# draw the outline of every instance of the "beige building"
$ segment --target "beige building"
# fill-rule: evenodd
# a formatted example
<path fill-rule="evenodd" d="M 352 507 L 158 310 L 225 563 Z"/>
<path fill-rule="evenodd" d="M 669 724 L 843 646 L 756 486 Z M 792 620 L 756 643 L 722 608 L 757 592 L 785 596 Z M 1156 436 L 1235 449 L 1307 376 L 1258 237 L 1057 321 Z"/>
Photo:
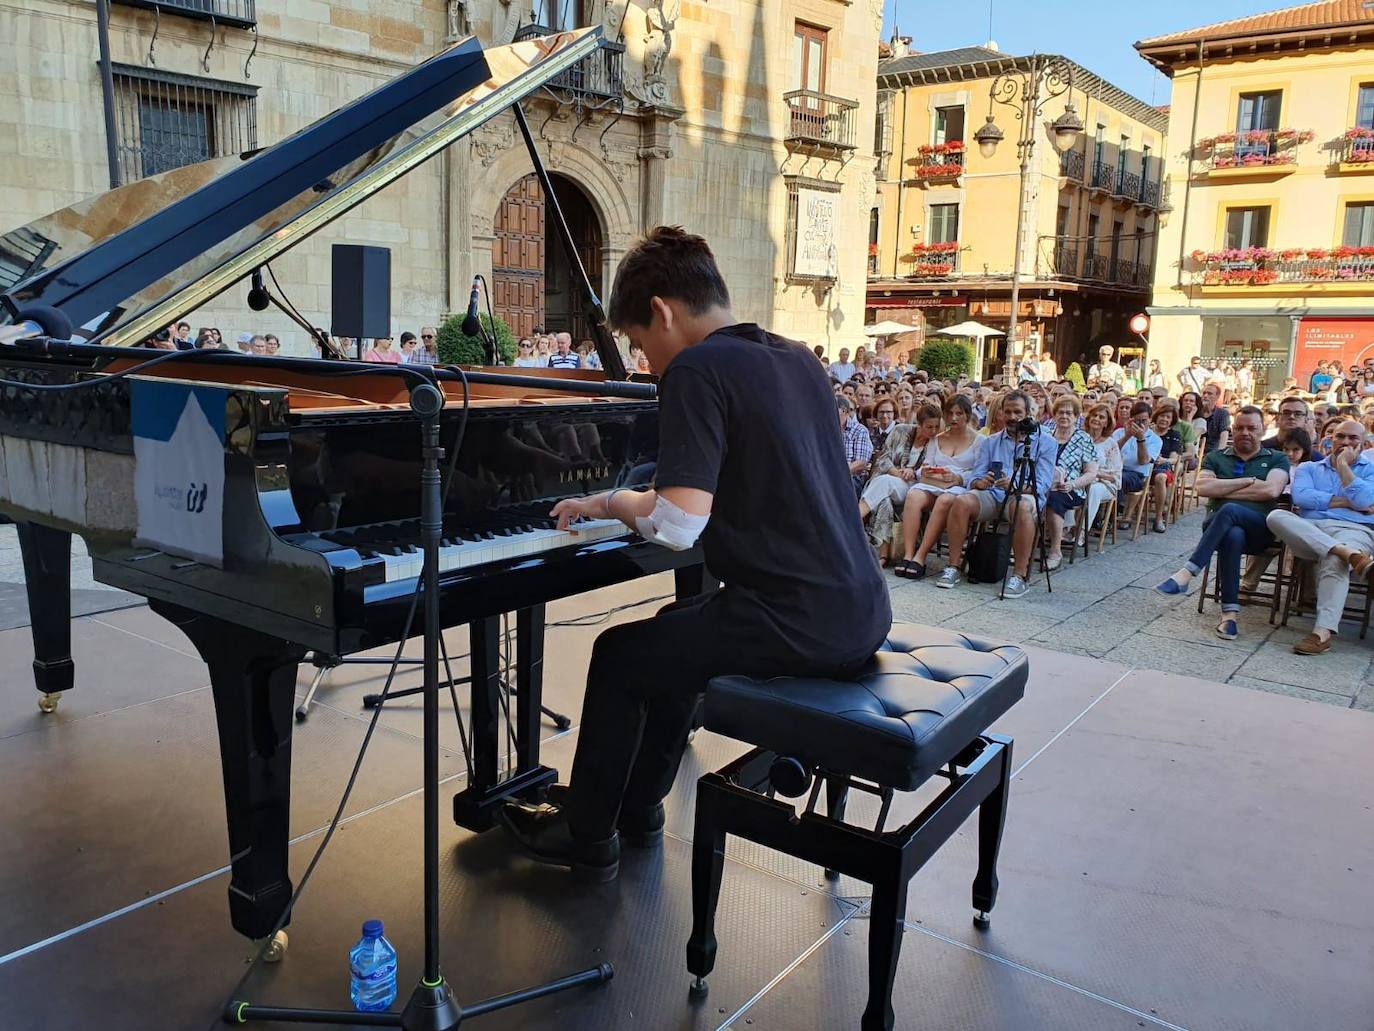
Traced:
<path fill-rule="evenodd" d="M 1359 0 L 1336 0 L 1294 7 L 1137 42 L 1139 53 L 1173 80 L 1167 173 L 1173 209 L 1163 228 L 1155 274 L 1150 349 L 1172 378 L 1194 355 L 1236 362 L 1248 357 L 1256 370 L 1257 393 L 1278 389 L 1289 374 L 1306 386 L 1319 359 L 1354 361 L 1374 356 L 1374 7 Z"/>
<path fill-rule="evenodd" d="M 267 146 L 364 93 L 468 33 L 489 44 L 572 25 L 602 24 L 611 45 L 525 102 L 526 112 L 590 276 L 604 293 L 625 250 L 647 225 L 677 222 L 710 238 L 733 291 L 737 315 L 830 350 L 862 341 L 867 213 L 872 206 L 874 75 L 882 12 L 879 0 L 711 0 L 645 0 L 526 5 L 496 0 L 116 0 L 110 5 L 115 171 L 126 184 L 196 160 Z M 387 245 L 392 251 L 393 332 L 415 328 L 464 307 L 473 274 L 487 276 L 498 312 L 524 333 L 538 325 L 586 336 L 582 305 L 561 247 L 547 237 L 543 200 L 511 116 L 507 113 L 276 262 L 276 276 L 307 319 L 329 326 L 331 243 Z M 110 188 L 96 12 L 90 0 L 0 0 L 0 232 Z M 228 338 L 247 330 L 278 332 L 287 352 L 305 352 L 306 335 L 273 311 L 252 314 L 239 296 L 227 295 L 189 317 L 194 326 L 217 325 Z"/>
<path fill-rule="evenodd" d="M 1009 326 L 1020 173 L 1016 141 L 1021 126 L 1013 109 L 989 101 L 994 82 L 1029 83 L 1033 61 L 980 46 L 930 53 L 908 52 L 900 39 L 890 57 L 879 64 L 879 195 L 870 219 L 869 318 L 910 323 L 914 332 L 901 338 L 900 347 L 918 347 L 928 333 L 969 319 L 1005 333 Z M 1026 186 L 1018 310 L 1021 338 L 1054 355 L 1061 369 L 1104 342 L 1120 347 L 1137 344 L 1125 324 L 1147 304 L 1154 256 L 1166 114 L 1074 62 L 1058 59 L 1071 77 L 1071 87 L 1044 103 Z M 1085 127 L 1071 150 L 1060 155 L 1047 126 L 1072 102 Z M 972 136 L 990 112 L 1006 136 L 991 156 L 982 155 Z M 981 358 L 984 369 L 1001 365 L 1006 336 L 986 338 Z M 1062 87 L 1041 71 L 1040 98 Z"/>

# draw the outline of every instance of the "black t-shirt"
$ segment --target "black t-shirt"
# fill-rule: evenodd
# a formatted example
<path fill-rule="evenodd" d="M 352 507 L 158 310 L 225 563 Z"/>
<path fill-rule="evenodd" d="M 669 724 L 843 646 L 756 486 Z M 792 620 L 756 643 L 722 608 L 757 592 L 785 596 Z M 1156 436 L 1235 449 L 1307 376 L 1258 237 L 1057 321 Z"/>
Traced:
<path fill-rule="evenodd" d="M 769 637 L 765 647 L 781 647 L 817 663 L 846 663 L 873 653 L 891 629 L 888 591 L 869 546 L 857 508 L 828 377 L 806 346 L 772 335 L 753 323 L 724 328 L 678 354 L 665 370 L 660 383 L 660 447 L 655 486 L 697 488 L 714 494 L 711 516 L 702 538 L 707 567 L 726 584 L 722 600 L 736 615 Z"/>

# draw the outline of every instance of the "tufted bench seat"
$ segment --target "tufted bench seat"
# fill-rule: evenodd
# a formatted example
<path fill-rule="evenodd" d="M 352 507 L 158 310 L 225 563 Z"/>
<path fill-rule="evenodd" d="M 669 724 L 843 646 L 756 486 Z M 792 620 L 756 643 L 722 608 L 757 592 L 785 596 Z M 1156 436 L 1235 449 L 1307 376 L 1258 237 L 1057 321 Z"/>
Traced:
<path fill-rule="evenodd" d="M 893 1028 L 891 999 L 909 880 L 975 809 L 979 810 L 979 866 L 972 886 L 976 925 L 984 929 L 997 892 L 996 865 L 1010 777 L 1011 740 L 986 733 L 987 727 L 1023 696 L 1029 665 L 1021 649 L 940 628 L 898 623 L 869 665 L 849 681 L 826 678 L 720 676 L 709 682 L 704 709 L 705 728 L 753 744 L 756 748 L 720 771 L 703 776 L 698 785 L 693 867 L 694 926 L 687 950 L 694 991 L 702 992 L 715 960 L 714 916 L 722 877 L 726 836 L 733 834 L 824 866 L 828 875 L 846 874 L 872 884 L 869 999 L 861 1025 L 865 1030 Z M 913 791 L 935 775 L 950 783 L 924 811 L 903 826 L 884 831 L 895 791 Z M 872 792 L 883 800 L 875 828 L 861 828 L 844 822 L 849 790 Z M 803 811 L 776 796 L 808 797 Z M 826 788 L 826 813 L 816 811 L 821 788 Z"/>

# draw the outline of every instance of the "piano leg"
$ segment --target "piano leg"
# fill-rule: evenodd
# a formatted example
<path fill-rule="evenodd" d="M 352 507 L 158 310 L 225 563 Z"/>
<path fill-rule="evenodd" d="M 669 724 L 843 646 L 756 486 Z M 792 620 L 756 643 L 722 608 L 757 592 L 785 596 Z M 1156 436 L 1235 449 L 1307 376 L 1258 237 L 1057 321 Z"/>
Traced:
<path fill-rule="evenodd" d="M 254 940 L 270 934 L 294 891 L 288 872 L 291 743 L 297 667 L 307 650 L 294 644 L 152 599 L 150 607 L 184 632 L 209 667 L 219 738 L 231 861 L 231 879 L 228 891 L 231 922 L 236 931 Z"/>
<path fill-rule="evenodd" d="M 33 668 L 36 688 L 40 692 L 39 709 L 49 714 L 56 709 L 61 693 L 72 688 L 74 680 L 74 665 L 71 655 L 71 605 L 70 582 L 71 560 L 71 533 L 23 521 L 16 523 L 24 569 L 34 651 Z"/>
<path fill-rule="evenodd" d="M 503 717 L 500 676 L 500 617 L 477 620 L 470 625 L 473 780 L 467 788 L 454 796 L 454 820 L 457 825 L 480 832 L 493 826 L 495 814 L 508 798 L 529 796 L 556 779 L 558 772 L 539 764 L 544 607 L 540 605 L 517 612 L 516 702 L 513 715 L 516 731 L 516 762 L 503 780 L 499 773 L 499 760 L 503 747 Z"/>

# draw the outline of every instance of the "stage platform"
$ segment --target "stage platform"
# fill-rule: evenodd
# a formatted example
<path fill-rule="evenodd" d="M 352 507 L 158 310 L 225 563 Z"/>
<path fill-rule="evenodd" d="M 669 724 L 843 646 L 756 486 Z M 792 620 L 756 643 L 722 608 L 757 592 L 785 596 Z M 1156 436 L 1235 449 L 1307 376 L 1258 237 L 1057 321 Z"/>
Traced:
<path fill-rule="evenodd" d="M 1016 769 L 1000 869 L 1001 893 L 987 933 L 972 927 L 969 894 L 975 863 L 976 827 L 967 824 L 913 883 L 895 1000 L 899 1028 L 939 1031 L 1177 1028 L 1222 1031 L 1372 1031 L 1374 1011 L 1374 714 L 1032 648 L 1027 696 L 994 729 L 1014 736 Z M 48 718 L 36 712 L 27 629 L 0 630 L 0 669 L 8 698 L 0 712 L 0 993 L 5 1031 L 209 1029 L 253 951 L 228 925 L 223 810 L 213 715 L 204 669 L 180 634 L 141 606 L 76 620 L 77 687 Z M 617 883 L 587 887 L 512 854 L 499 832 L 476 837 L 447 822 L 448 798 L 464 781 L 450 708 L 444 701 L 443 964 L 461 999 L 475 1000 L 610 960 L 615 981 L 472 1020 L 475 1029 L 791 1031 L 856 1027 L 866 993 L 867 887 L 826 881 L 816 867 L 732 840 L 718 919 L 719 959 L 705 1001 L 689 999 L 684 947 L 690 924 L 690 845 L 695 778 L 745 750 L 707 732 L 696 737 L 669 804 L 669 832 L 662 851 L 626 853 Z M 420 703 L 410 698 L 383 716 L 344 823 L 296 911 L 284 962 L 254 969 L 242 996 L 264 1005 L 348 1006 L 347 953 L 364 918 L 382 918 L 399 953 L 403 997 L 417 978 L 421 956 Z M 360 695 L 380 688 L 382 669 L 341 668 L 295 740 L 293 874 L 299 876 L 319 842 L 367 726 Z M 549 629 L 546 700 L 574 718 L 574 729 L 561 735 L 547 722 L 546 762 L 569 769 L 587 659 L 601 625 Z M 659 578 L 554 605 L 553 621 L 669 593 L 671 581 Z M 649 614 L 648 605 L 612 615 L 615 622 Z M 453 631 L 449 651 L 466 652 L 465 634 Z M 920 797 L 902 799 L 898 816 L 916 811 Z"/>

